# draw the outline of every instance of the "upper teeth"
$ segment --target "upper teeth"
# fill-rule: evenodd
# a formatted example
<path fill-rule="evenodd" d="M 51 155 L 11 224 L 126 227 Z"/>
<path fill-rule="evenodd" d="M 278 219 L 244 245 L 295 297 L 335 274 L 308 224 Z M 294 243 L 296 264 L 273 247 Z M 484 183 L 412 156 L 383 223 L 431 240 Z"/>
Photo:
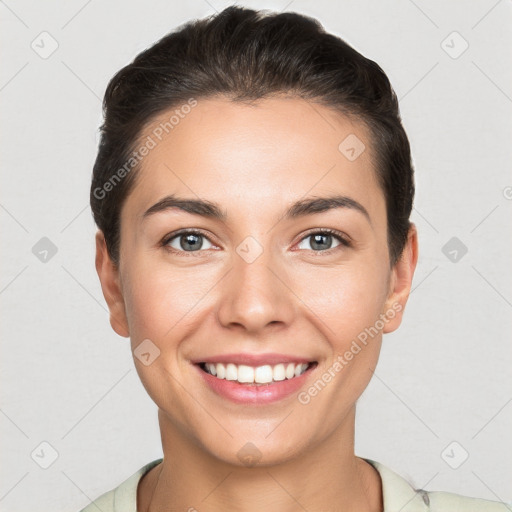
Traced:
<path fill-rule="evenodd" d="M 274 366 L 268 365 L 254 367 L 243 365 L 237 365 L 230 363 L 226 364 L 220 363 L 206 363 L 205 367 L 208 372 L 220 379 L 235 380 L 241 383 L 257 383 L 262 384 L 274 381 L 280 381 L 298 376 L 305 372 L 309 365 L 306 363 L 299 364 L 291 363 L 281 363 Z"/>

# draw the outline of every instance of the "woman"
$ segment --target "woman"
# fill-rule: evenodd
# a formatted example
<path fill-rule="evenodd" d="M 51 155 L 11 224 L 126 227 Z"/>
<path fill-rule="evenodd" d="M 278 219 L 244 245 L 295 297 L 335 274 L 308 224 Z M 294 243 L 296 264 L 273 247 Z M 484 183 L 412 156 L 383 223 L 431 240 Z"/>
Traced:
<path fill-rule="evenodd" d="M 157 405 L 164 457 L 146 465 L 126 481 L 83 509 L 125 512 L 259 510 L 299 511 L 504 511 L 506 505 L 447 493 L 417 490 L 386 466 L 354 455 L 355 404 L 370 381 L 378 360 L 382 335 L 398 329 L 410 291 L 418 253 L 416 228 L 409 220 L 415 191 L 409 144 L 400 120 L 397 99 L 383 70 L 335 36 L 325 33 L 316 20 L 293 13 L 271 15 L 231 6 L 216 16 L 187 24 L 142 53 L 111 80 L 104 99 L 105 120 L 91 188 L 91 205 L 98 228 L 96 266 L 115 332 L 131 339 L 135 365 L 145 389 Z"/>

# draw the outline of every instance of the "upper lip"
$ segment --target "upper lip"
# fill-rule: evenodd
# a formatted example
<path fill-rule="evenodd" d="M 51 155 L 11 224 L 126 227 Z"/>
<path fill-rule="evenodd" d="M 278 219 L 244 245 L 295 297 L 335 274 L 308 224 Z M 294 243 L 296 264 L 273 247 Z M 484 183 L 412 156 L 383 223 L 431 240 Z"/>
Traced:
<path fill-rule="evenodd" d="M 233 353 L 229 354 L 218 355 L 192 360 L 192 363 L 196 364 L 205 363 L 231 363 L 237 365 L 244 365 L 256 367 L 266 365 L 275 365 L 281 363 L 291 363 L 298 364 L 315 362 L 313 361 L 315 360 L 306 358 L 283 354 L 273 353 L 256 354 L 244 353 Z"/>

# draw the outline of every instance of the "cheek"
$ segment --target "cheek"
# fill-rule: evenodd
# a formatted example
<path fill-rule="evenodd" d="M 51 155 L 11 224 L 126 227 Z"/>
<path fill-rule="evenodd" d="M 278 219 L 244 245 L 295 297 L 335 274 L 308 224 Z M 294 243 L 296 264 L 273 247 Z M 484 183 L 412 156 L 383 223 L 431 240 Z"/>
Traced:
<path fill-rule="evenodd" d="M 188 414 L 186 404 L 190 401 L 187 393 L 180 384 L 182 368 L 179 356 L 181 340 L 186 336 L 198 310 L 198 304 L 211 286 L 204 283 L 194 286 L 193 276 L 175 269 L 171 270 L 147 262 L 134 260 L 126 267 L 125 292 L 126 309 L 130 330 L 131 346 L 138 375 L 148 394 L 158 406 L 164 410 L 173 410 L 176 417 L 185 418 Z M 149 353 L 150 360 L 145 362 L 142 356 L 145 352 Z"/>
<path fill-rule="evenodd" d="M 345 266 L 341 265 L 337 268 L 328 268 L 309 273 L 305 272 L 300 280 L 301 285 L 297 294 L 302 300 L 306 307 L 303 311 L 311 310 L 318 319 L 315 323 L 320 327 L 335 350 L 341 350 L 362 332 L 366 328 L 374 324 L 381 313 L 387 294 L 387 283 L 388 275 L 384 267 L 373 261 L 373 265 Z"/>
<path fill-rule="evenodd" d="M 312 417 L 323 418 L 322 424 L 317 426 L 316 435 L 319 439 L 329 436 L 332 431 L 339 426 L 361 395 L 371 379 L 379 357 L 381 342 L 380 328 L 376 333 L 373 329 L 379 319 L 387 293 L 387 277 L 386 268 L 375 260 L 372 265 L 341 266 L 337 269 L 324 269 L 324 273 L 316 273 L 315 279 L 303 280 L 302 290 L 304 301 L 315 314 L 310 316 L 325 340 L 324 351 L 327 357 L 308 387 L 303 389 L 297 397 L 301 407 L 302 417 L 307 419 Z"/>
<path fill-rule="evenodd" d="M 223 299 L 222 284 L 218 282 L 224 273 L 190 267 L 179 268 L 157 264 L 153 262 L 133 260 L 126 269 L 124 283 L 125 303 L 132 341 L 135 346 L 147 337 L 158 345 L 168 346 L 172 339 L 178 339 L 184 329 L 190 329 L 191 323 L 211 301 L 215 295 L 219 301 Z M 326 339 L 343 344 L 369 326 L 373 325 L 381 312 L 387 293 L 387 274 L 385 264 L 378 264 L 379 259 L 373 258 L 371 262 L 361 261 L 356 265 L 342 265 L 328 267 L 300 266 L 287 272 L 286 280 L 293 291 L 287 300 L 298 303 L 301 316 L 306 316 L 325 333 Z M 215 291 L 216 284 L 220 287 Z"/>
<path fill-rule="evenodd" d="M 187 315 L 192 315 L 201 299 L 207 293 L 209 286 L 204 279 L 197 279 L 192 273 L 180 271 L 179 269 L 156 265 L 149 262 L 137 266 L 135 262 L 128 271 L 127 285 L 125 292 L 125 301 L 131 336 L 136 339 L 147 338 L 154 340 L 157 344 L 164 339 L 168 340 L 173 338 L 173 330 L 179 331 L 183 323 L 187 324 Z"/>

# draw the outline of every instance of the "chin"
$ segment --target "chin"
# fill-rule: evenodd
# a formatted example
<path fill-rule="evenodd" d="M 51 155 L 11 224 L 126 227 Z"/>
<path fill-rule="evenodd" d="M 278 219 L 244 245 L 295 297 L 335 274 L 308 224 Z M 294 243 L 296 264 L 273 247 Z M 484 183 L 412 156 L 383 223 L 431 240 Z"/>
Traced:
<path fill-rule="evenodd" d="M 227 464 L 239 467 L 270 467 L 288 462 L 299 456 L 301 449 L 305 449 L 306 438 L 312 439 L 303 432 L 300 439 L 283 430 L 280 434 L 273 432 L 269 437 L 267 432 L 254 432 L 254 424 L 251 429 L 232 430 L 238 434 L 230 439 L 224 438 L 222 444 L 219 444 L 219 438 L 205 440 L 207 443 L 201 443 L 204 449 L 209 452 L 211 456 Z"/>

